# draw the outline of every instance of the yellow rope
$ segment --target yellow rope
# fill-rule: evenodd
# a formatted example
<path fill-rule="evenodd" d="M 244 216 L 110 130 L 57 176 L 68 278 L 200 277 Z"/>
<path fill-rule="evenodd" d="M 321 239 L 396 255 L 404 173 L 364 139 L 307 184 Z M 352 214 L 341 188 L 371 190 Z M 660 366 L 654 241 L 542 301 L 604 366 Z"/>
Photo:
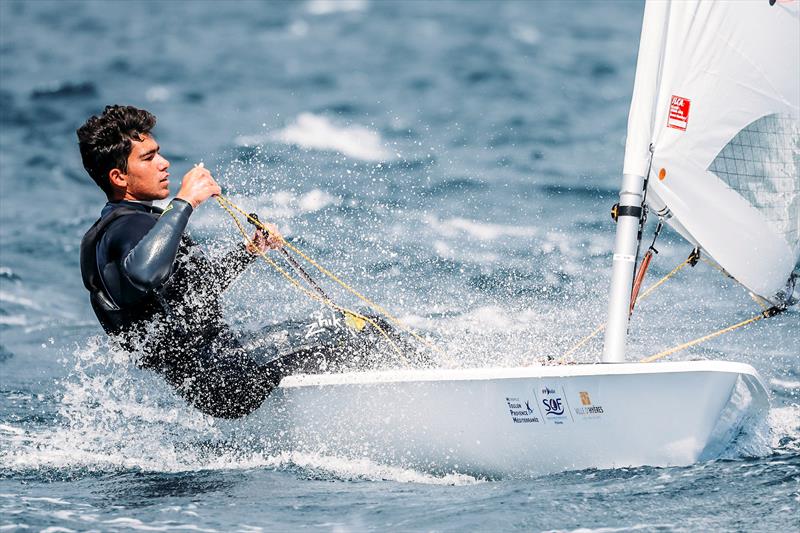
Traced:
<path fill-rule="evenodd" d="M 766 305 L 764 300 L 748 290 L 748 293 L 755 302 L 762 308 L 762 312 L 751 318 L 691 341 L 682 344 L 643 359 L 639 362 L 651 362 L 660 359 L 687 348 L 714 338 L 723 334 L 737 329 L 759 320 L 773 316 L 783 309 L 776 306 L 777 307 L 770 307 Z M 705 263 L 714 268 L 727 277 L 736 280 L 715 262 L 709 260 L 701 256 L 700 258 Z"/>
<path fill-rule="evenodd" d="M 410 366 L 410 361 L 403 355 L 402 351 L 390 337 L 386 331 L 382 328 L 373 320 L 357 312 L 338 305 L 301 285 L 297 280 L 266 255 L 266 252 L 259 250 L 248 236 L 246 231 L 237 217 L 228 207 L 224 198 L 217 196 L 216 198 L 219 204 L 231 217 L 234 221 L 238 229 L 252 250 L 257 250 L 258 255 L 264 259 L 268 264 L 276 270 L 296 288 L 312 299 L 320 302 L 329 307 L 346 314 L 350 314 L 370 324 L 383 335 L 404 362 Z"/>
<path fill-rule="evenodd" d="M 688 264 L 690 264 L 691 260 L 689 257 L 676 267 L 669 273 L 660 280 L 651 286 L 643 293 L 637 298 L 636 302 L 637 304 L 644 299 L 657 288 L 665 282 L 670 278 L 676 274 Z"/>
<path fill-rule="evenodd" d="M 582 346 L 601 332 L 605 329 L 606 323 L 604 322 L 597 327 L 594 331 L 585 337 L 564 354 L 558 359 L 559 362 L 565 360 Z"/>
<path fill-rule="evenodd" d="M 649 363 L 668 356 L 674 353 L 714 338 L 725 333 L 729 332 L 747 325 L 753 322 L 760 320 L 769 316 L 765 311 L 751 318 L 697 339 L 690 341 L 640 360 L 643 363 Z"/>
<path fill-rule="evenodd" d="M 640 294 L 636 300 L 636 304 L 637 304 L 646 298 L 657 288 L 691 262 L 691 254 L 690 257 L 685 260 L 657 282 L 647 288 L 644 292 Z M 605 329 L 606 323 L 604 322 L 588 335 L 582 339 L 558 359 L 558 362 L 564 361 L 581 347 Z"/>
<path fill-rule="evenodd" d="M 379 312 L 391 322 L 426 346 L 449 359 L 449 356 L 427 339 L 419 335 L 408 327 L 382 307 L 351 287 L 334 274 L 312 259 L 305 254 L 299 249 L 287 241 L 282 240 L 283 244 L 296 253 L 319 271 L 328 277 L 370 307 Z M 268 230 L 261 221 L 254 218 L 230 200 L 221 196 L 217 196 L 218 202 L 223 206 L 223 202 L 240 213 L 248 220 L 261 229 Z M 225 210 L 232 214 L 230 210 Z"/>

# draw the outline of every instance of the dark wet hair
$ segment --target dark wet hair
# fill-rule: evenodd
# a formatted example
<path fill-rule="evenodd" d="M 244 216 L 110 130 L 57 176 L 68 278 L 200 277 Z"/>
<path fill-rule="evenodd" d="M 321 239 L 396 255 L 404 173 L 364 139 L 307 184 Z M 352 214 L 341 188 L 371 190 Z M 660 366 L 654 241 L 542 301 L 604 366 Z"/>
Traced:
<path fill-rule="evenodd" d="M 142 141 L 142 135 L 149 134 L 156 124 L 156 117 L 147 111 L 130 106 L 108 105 L 100 116 L 92 116 L 77 131 L 80 151 L 84 168 L 100 188 L 110 197 L 113 191 L 109 178 L 109 172 L 115 168 L 127 173 L 127 161 L 132 149 L 132 140 Z"/>

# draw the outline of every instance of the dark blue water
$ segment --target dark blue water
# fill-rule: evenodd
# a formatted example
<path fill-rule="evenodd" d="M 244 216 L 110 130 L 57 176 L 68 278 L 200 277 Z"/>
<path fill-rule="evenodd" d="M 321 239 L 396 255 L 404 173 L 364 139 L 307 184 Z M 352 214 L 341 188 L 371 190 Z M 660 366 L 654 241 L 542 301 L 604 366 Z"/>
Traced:
<path fill-rule="evenodd" d="M 723 358 L 755 365 L 772 392 L 765 446 L 734 446 L 717 460 L 683 468 L 645 468 L 571 472 L 525 480 L 483 480 L 461 471 L 444 476 L 289 450 L 268 452 L 183 405 L 157 377 L 132 367 L 127 355 L 109 349 L 95 321 L 78 274 L 78 240 L 98 214 L 104 198 L 82 169 L 73 131 L 108 102 L 145 106 L 159 117 L 156 135 L 172 167 L 172 190 L 190 165 L 202 161 L 216 174 L 231 199 L 277 223 L 304 250 L 435 341 L 463 366 L 518 364 L 564 351 L 603 320 L 614 228 L 607 213 L 617 190 L 642 12 L 639 2 L 228 2 L 2 2 L 0 9 L 0 529 L 70 530 L 412 530 L 797 530 L 800 511 L 800 314 L 796 309 L 692 349 L 676 358 Z M 631 354 L 642 357 L 746 318 L 757 310 L 744 291 L 702 264 L 672 279 L 638 310 L 632 323 Z M 226 296 L 227 317 L 241 329 L 310 315 L 317 308 L 263 264 L 248 272 Z M 209 202 L 192 217 L 191 230 L 216 254 L 238 239 L 234 227 L 218 207 Z M 667 230 L 651 273 L 654 280 L 681 262 L 691 247 Z M 577 358 L 594 361 L 602 347 L 594 341 Z M 359 303 L 338 293 L 345 306 Z"/>

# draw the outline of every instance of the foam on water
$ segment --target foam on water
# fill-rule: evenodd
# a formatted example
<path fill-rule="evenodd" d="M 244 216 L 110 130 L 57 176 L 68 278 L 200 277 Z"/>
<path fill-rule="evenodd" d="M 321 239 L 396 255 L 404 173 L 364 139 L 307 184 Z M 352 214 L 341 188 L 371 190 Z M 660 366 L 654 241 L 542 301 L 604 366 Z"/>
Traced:
<path fill-rule="evenodd" d="M 156 85 L 147 89 L 145 93 L 145 98 L 150 102 L 164 102 L 169 100 L 172 96 L 172 92 L 167 86 L 161 85 Z"/>
<path fill-rule="evenodd" d="M 793 390 L 800 389 L 800 381 L 780 379 L 776 378 L 770 379 L 770 384 L 774 386 L 779 387 L 786 390 Z"/>
<path fill-rule="evenodd" d="M 771 447 L 776 450 L 800 452 L 800 405 L 796 404 L 792 404 L 784 407 L 774 407 L 770 409 L 768 423 L 770 429 L 771 441 Z"/>
<path fill-rule="evenodd" d="M 37 311 L 41 311 L 42 307 L 38 303 L 34 301 L 29 298 L 13 294 L 6 291 L 0 291 L 0 302 L 11 303 L 26 308 Z"/>
<path fill-rule="evenodd" d="M 542 36 L 540 31 L 534 25 L 520 24 L 515 24 L 511 26 L 510 33 L 512 37 L 518 41 L 531 46 L 537 45 L 541 42 Z"/>
<path fill-rule="evenodd" d="M 336 13 L 340 13 L 364 11 L 368 5 L 367 0 L 311 0 L 306 3 L 305 8 L 308 13 L 314 15 L 326 15 Z"/>
<path fill-rule="evenodd" d="M 0 325 L 17 326 L 24 326 L 28 324 L 28 319 L 23 315 L 7 315 L 3 316 L 0 316 Z"/>
<path fill-rule="evenodd" d="M 410 469 L 379 464 L 368 459 L 351 459 L 314 453 L 298 452 L 284 452 L 276 458 L 283 464 L 290 464 L 304 469 L 308 471 L 322 471 L 338 479 L 347 480 L 393 481 L 404 483 L 415 483 L 441 485 L 467 485 L 484 482 L 481 478 L 461 473 L 451 473 L 438 476 Z"/>
<path fill-rule="evenodd" d="M 300 113 L 294 122 L 290 124 L 283 129 L 267 135 L 238 136 L 235 141 L 242 146 L 258 145 L 270 141 L 296 146 L 307 149 L 338 152 L 348 157 L 359 160 L 371 162 L 389 161 L 395 157 L 385 146 L 383 141 L 378 133 L 363 126 L 357 125 L 338 126 L 325 116 L 308 113 Z"/>

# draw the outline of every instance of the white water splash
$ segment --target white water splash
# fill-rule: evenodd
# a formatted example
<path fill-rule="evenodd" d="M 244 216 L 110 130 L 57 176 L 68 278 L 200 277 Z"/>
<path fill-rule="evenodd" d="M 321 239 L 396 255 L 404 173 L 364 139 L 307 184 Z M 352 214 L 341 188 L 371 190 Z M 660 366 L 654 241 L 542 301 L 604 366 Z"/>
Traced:
<path fill-rule="evenodd" d="M 770 410 L 768 420 L 771 436 L 771 445 L 773 449 L 786 449 L 800 452 L 800 405 L 796 404 L 792 404 L 784 407 L 775 407 Z"/>
<path fill-rule="evenodd" d="M 172 473 L 202 470 L 275 469 L 300 469 L 343 480 L 387 480 L 405 483 L 464 485 L 480 482 L 479 478 L 459 473 L 435 475 L 410 469 L 384 465 L 364 459 L 353 459 L 292 450 L 273 440 L 273 432 L 256 416 L 234 421 L 220 421 L 200 413 L 175 396 L 164 382 L 152 373 L 136 369 L 125 352 L 112 350 L 107 343 L 95 336 L 87 346 L 76 351 L 72 376 L 63 383 L 64 391 L 59 410 L 60 422 L 45 428 L 0 424 L 0 461 L 4 468 L 15 470 L 39 469 L 105 471 L 136 469 L 144 471 Z"/>
<path fill-rule="evenodd" d="M 287 465 L 293 465 L 308 470 L 319 470 L 331 474 L 338 479 L 349 480 L 392 481 L 404 483 L 411 483 L 460 486 L 483 482 L 484 480 L 466 474 L 456 473 L 445 474 L 440 476 L 405 468 L 380 464 L 365 458 L 357 459 L 351 459 L 314 453 L 300 452 L 285 452 L 274 458 L 282 464 Z"/>
<path fill-rule="evenodd" d="M 444 236 L 449 237 L 457 237 L 465 235 L 483 241 L 489 241 L 497 239 L 501 237 L 513 237 L 528 238 L 537 236 L 539 232 L 538 228 L 530 226 L 518 226 L 497 224 L 477 221 L 461 218 L 453 218 L 440 220 L 434 216 L 427 216 L 425 222 L 434 230 Z"/>

